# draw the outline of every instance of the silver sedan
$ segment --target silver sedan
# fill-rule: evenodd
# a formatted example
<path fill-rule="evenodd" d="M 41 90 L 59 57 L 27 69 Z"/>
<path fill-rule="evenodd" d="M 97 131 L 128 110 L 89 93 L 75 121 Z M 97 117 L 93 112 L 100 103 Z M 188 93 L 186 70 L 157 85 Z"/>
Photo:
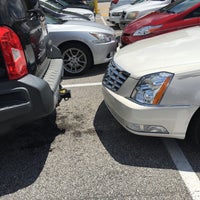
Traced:
<path fill-rule="evenodd" d="M 107 26 L 99 24 L 95 22 L 87 21 L 63 21 L 47 16 L 47 19 L 49 34 L 53 42 L 61 51 L 63 57 L 65 74 L 68 75 L 75 75 L 82 74 L 88 70 L 91 66 L 99 64 L 108 63 L 112 58 L 116 50 L 118 43 L 113 29 Z"/>

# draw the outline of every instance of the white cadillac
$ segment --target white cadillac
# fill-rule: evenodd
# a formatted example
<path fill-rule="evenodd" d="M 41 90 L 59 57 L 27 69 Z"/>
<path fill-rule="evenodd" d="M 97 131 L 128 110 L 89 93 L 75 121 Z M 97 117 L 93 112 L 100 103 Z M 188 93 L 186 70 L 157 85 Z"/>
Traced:
<path fill-rule="evenodd" d="M 200 139 L 200 58 L 199 54 L 200 50 L 200 26 L 189 28 L 165 34 L 136 42 L 121 49 L 116 53 L 113 59 L 110 63 L 102 81 L 104 100 L 107 106 L 115 118 L 130 132 L 140 135 L 166 137 L 171 138 L 184 139 L 187 134 L 191 133 L 193 140 L 198 143 Z"/>

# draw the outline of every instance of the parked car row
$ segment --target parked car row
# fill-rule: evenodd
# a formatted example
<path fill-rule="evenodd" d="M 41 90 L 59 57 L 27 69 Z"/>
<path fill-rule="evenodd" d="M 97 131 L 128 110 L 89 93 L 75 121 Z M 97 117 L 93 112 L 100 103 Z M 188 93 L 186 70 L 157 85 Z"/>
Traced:
<path fill-rule="evenodd" d="M 59 6 L 55 6 L 54 4 L 52 5 L 51 3 L 43 1 L 40 1 L 40 4 L 44 13 L 47 14 L 52 15 L 62 20 L 66 20 L 64 21 L 71 20 L 91 20 L 88 17 L 82 14 L 80 14 L 76 12 L 69 11 L 65 11 L 61 9 L 60 8 Z"/>
<path fill-rule="evenodd" d="M 56 45 L 60 50 L 62 54 L 62 57 L 64 61 L 64 70 L 66 75 L 79 75 L 85 73 L 88 69 L 94 65 L 100 64 L 107 63 L 111 60 L 115 52 L 118 45 L 118 41 L 116 39 L 115 33 L 113 29 L 109 27 L 95 22 L 87 21 L 83 21 L 73 20 L 67 21 L 59 20 L 51 15 L 46 15 L 47 23 L 48 23 L 47 28 L 48 26 L 49 35 L 54 45 Z"/>
<path fill-rule="evenodd" d="M 47 4 L 52 7 L 56 9 L 58 12 L 58 10 L 62 11 L 62 13 L 66 11 L 68 12 L 72 12 L 80 14 L 88 18 L 90 19 L 88 20 L 95 21 L 95 17 L 94 12 L 89 9 L 82 8 L 78 7 L 74 7 L 73 5 L 73 7 L 63 3 L 65 3 L 64 1 L 66 0 L 39 0 L 40 2 L 44 4 L 44 2 L 47 6 Z"/>
<path fill-rule="evenodd" d="M 45 17 L 43 13 L 40 9 L 39 1 L 21 0 L 12 1 L 8 0 L 1 0 L 0 3 L 0 84 L 0 125 L 1 127 L 0 134 L 4 134 L 24 124 L 47 116 L 54 112 L 62 97 L 66 97 L 70 95 L 66 90 L 62 88 L 61 84 L 63 73 L 63 62 L 61 54 L 58 48 L 50 43 L 48 32 L 45 21 Z"/>
<path fill-rule="evenodd" d="M 136 20 L 134 20 L 125 27 L 122 34 L 121 39 L 122 46 L 132 43 L 136 41 L 150 37 L 179 29 L 185 28 L 197 25 L 200 25 L 200 1 L 198 0 L 179 0 L 167 6 L 149 14 Z"/>
<path fill-rule="evenodd" d="M 78 8 L 73 7 L 73 13 L 66 11 L 66 7 L 61 4 L 60 6 L 60 0 L 40 0 L 41 7 L 45 13 L 49 35 L 54 45 L 55 45 L 60 49 L 64 63 L 64 71 L 66 75 L 79 75 L 85 73 L 88 69 L 94 65 L 100 64 L 107 63 L 111 60 L 118 46 L 118 42 L 116 38 L 115 33 L 113 29 L 107 26 L 95 22 L 90 17 L 79 14 L 80 7 Z M 87 12 L 93 12 L 88 9 Z M 74 13 L 75 10 L 78 13 Z"/>
<path fill-rule="evenodd" d="M 116 24 L 117 25 L 122 29 L 124 28 L 124 26 L 131 22 L 131 21 L 139 18 L 147 14 L 157 10 L 173 2 L 173 0 L 137 0 L 132 3 L 123 5 L 111 10 L 109 13 L 109 21 Z"/>
<path fill-rule="evenodd" d="M 200 91 L 199 87 L 200 81 L 200 59 L 199 55 L 200 47 L 200 12 L 200 0 L 178 0 L 171 4 L 141 18 L 132 22 L 124 30 L 122 37 L 122 42 L 125 46 L 118 51 L 109 64 L 102 81 L 104 100 L 108 108 L 117 121 L 129 131 L 135 134 L 146 136 L 164 137 L 180 139 L 189 138 L 196 144 L 200 144 Z"/>
<path fill-rule="evenodd" d="M 78 8 L 88 9 L 92 11 L 93 13 L 94 9 L 94 5 L 93 7 L 91 3 L 90 5 L 87 1 L 77 0 L 54 0 L 63 6 L 65 7 Z"/>
<path fill-rule="evenodd" d="M 0 97 L 0 114 L 1 134 L 28 122 L 50 115 L 59 104 L 62 98 L 69 98 L 70 94 L 67 89 L 61 87 L 61 82 L 64 70 L 67 75 L 80 75 L 92 66 L 96 64 L 109 63 L 102 81 L 102 89 L 106 105 L 116 119 L 129 131 L 138 135 L 164 137 L 182 139 L 189 135 L 195 143 L 200 144 L 200 97 L 198 85 L 200 84 L 200 60 L 199 56 L 200 44 L 199 9 L 200 0 L 179 0 L 143 17 L 137 13 L 132 23 L 136 23 L 133 36 L 148 35 L 135 40 L 131 40 L 127 43 L 122 42 L 125 46 L 116 52 L 118 42 L 112 28 L 97 23 L 88 16 L 82 18 L 79 14 L 70 13 L 72 19 L 67 18 L 68 12 L 64 12 L 69 8 L 64 6 L 57 0 L 42 0 L 38 1 L 16 0 L 17 6 L 8 0 L 2 0 L 0 10 L 0 60 L 1 64 Z M 138 5 L 150 5 L 150 0 L 138 3 Z M 126 36 L 123 32 L 121 40 Z M 89 8 L 86 12 L 92 12 Z M 175 26 L 169 25 L 170 22 Z"/>
<path fill-rule="evenodd" d="M 0 121 L 1 129 L 0 134 L 3 134 L 24 124 L 51 115 L 55 110 L 62 98 L 70 98 L 70 91 L 62 87 L 61 83 L 64 72 L 69 75 L 75 75 L 84 73 L 90 67 L 96 64 L 108 63 L 112 58 L 116 50 L 118 43 L 116 39 L 114 30 L 107 26 L 96 23 L 94 12 L 89 9 L 65 5 L 63 0 L 17 0 L 13 1 L 7 0 L 1 0 L 0 5 L 0 72 L 0 100 Z"/>

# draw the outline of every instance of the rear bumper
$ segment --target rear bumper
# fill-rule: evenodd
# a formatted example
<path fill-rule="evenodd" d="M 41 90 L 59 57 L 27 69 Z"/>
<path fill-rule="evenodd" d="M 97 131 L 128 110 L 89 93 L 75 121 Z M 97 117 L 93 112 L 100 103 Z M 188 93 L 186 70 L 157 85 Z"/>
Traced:
<path fill-rule="evenodd" d="M 4 133 L 17 127 L 28 122 L 30 122 L 40 118 L 46 116 L 52 112 L 55 108 L 58 103 L 60 98 L 59 93 L 59 89 L 61 80 L 63 73 L 63 63 L 62 59 L 52 59 L 49 67 L 43 79 L 37 77 L 30 74 L 18 80 L 14 81 L 8 81 L 0 83 L 0 126 L 1 128 L 0 133 Z"/>

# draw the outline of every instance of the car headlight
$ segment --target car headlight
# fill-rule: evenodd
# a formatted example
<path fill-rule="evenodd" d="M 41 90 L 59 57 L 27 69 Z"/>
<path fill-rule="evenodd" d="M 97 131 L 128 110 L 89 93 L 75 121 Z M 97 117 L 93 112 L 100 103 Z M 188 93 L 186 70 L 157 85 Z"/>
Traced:
<path fill-rule="evenodd" d="M 139 103 L 146 104 L 159 104 L 164 94 L 174 75 L 174 74 L 167 72 L 160 72 L 158 73 L 150 74 L 142 77 L 139 81 L 134 90 L 131 96 L 131 98 L 135 101 Z"/>
<path fill-rule="evenodd" d="M 96 43 L 107 43 L 112 41 L 113 39 L 114 41 L 114 36 L 110 34 L 100 33 L 90 33 L 94 38 L 93 42 Z"/>
<path fill-rule="evenodd" d="M 126 18 L 132 20 L 136 19 L 137 16 L 139 12 L 138 11 L 135 11 L 128 13 Z"/>
<path fill-rule="evenodd" d="M 162 27 L 162 25 L 158 25 L 156 26 L 146 26 L 139 29 L 134 32 L 133 35 L 136 36 L 146 35 L 152 33 L 161 27 Z"/>
<path fill-rule="evenodd" d="M 122 12 L 114 12 L 110 14 L 113 16 L 121 16 L 122 14 Z"/>

